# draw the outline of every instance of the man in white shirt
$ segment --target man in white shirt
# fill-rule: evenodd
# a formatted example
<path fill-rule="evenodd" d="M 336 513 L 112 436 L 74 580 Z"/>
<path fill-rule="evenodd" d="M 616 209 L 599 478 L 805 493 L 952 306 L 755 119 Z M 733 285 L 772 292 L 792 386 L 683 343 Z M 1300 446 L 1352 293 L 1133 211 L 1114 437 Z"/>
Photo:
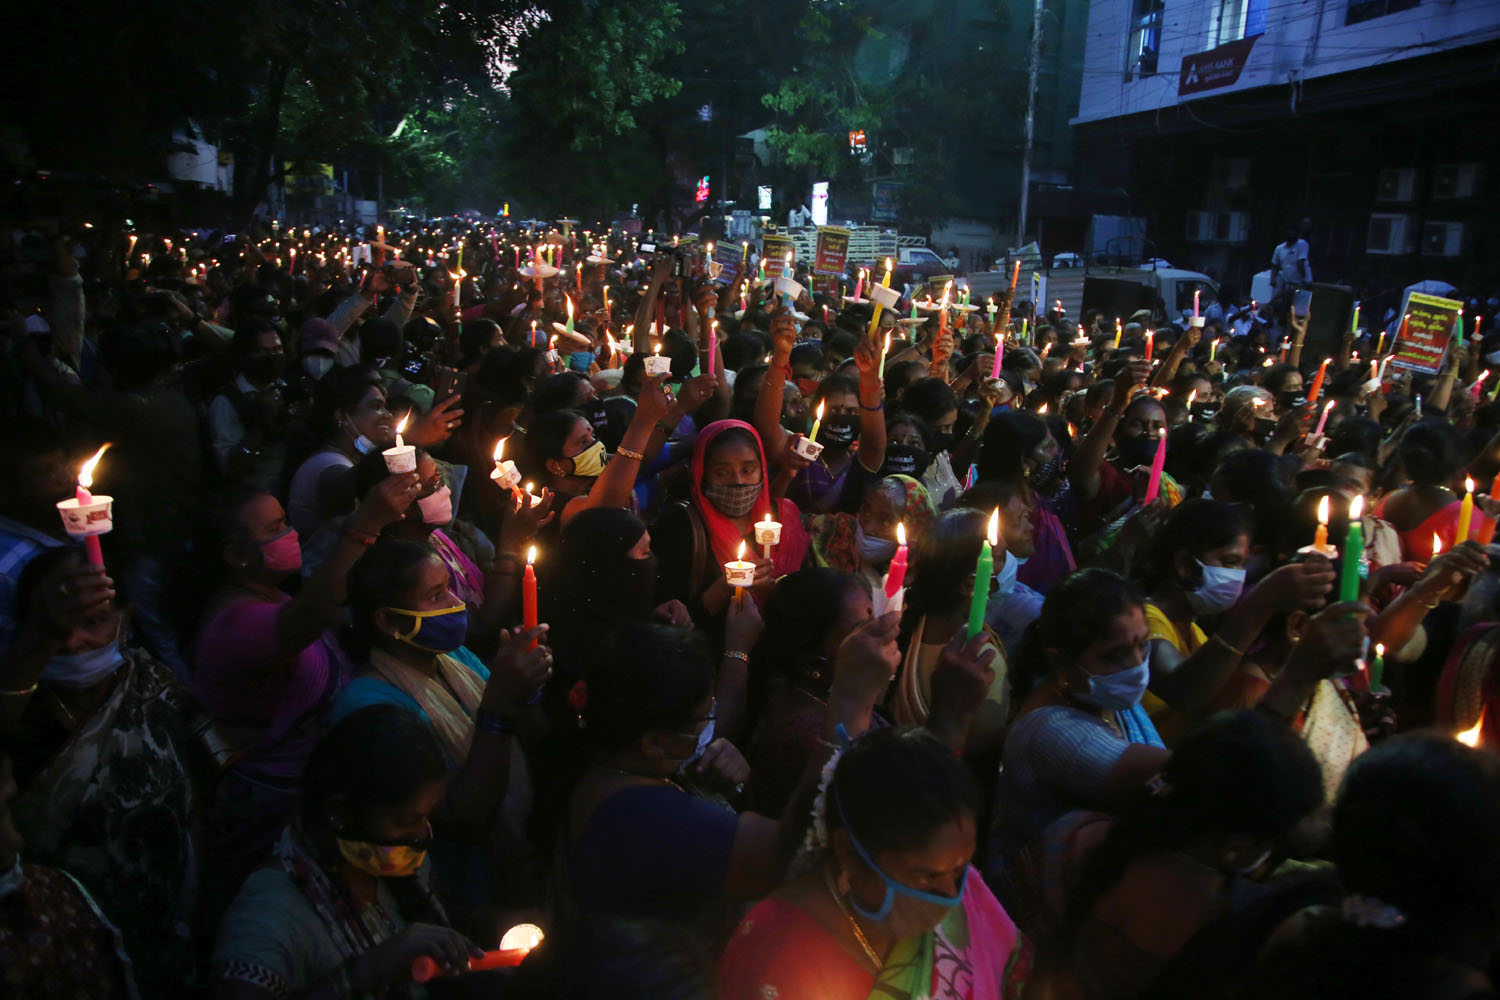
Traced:
<path fill-rule="evenodd" d="M 1278 295 L 1288 291 L 1292 285 L 1312 282 L 1309 257 L 1309 246 L 1306 240 L 1299 237 L 1296 227 L 1288 227 L 1285 242 L 1277 246 L 1273 252 L 1271 264 L 1273 291 Z"/>

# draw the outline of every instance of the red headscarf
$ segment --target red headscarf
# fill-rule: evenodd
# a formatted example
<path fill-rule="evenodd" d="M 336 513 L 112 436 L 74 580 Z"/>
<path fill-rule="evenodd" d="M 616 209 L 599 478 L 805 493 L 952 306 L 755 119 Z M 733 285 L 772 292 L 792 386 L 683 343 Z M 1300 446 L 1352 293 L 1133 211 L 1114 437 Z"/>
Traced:
<path fill-rule="evenodd" d="M 708 450 L 719 436 L 728 431 L 738 429 L 746 431 L 755 442 L 762 470 L 761 490 L 752 514 L 754 520 L 761 520 L 772 507 L 769 477 L 762 441 L 751 424 L 732 419 L 714 422 L 703 429 L 696 439 L 691 464 L 691 497 L 694 505 L 703 519 L 716 561 L 722 564 L 736 559 L 741 541 L 747 541 L 747 557 L 754 548 L 753 531 L 747 536 L 741 534 L 732 520 L 724 515 L 703 495 L 702 488 Z M 776 518 L 782 525 L 780 543 L 772 547 L 773 572 L 779 577 L 801 568 L 810 540 L 801 520 L 800 511 L 792 501 L 781 498 L 776 509 Z"/>

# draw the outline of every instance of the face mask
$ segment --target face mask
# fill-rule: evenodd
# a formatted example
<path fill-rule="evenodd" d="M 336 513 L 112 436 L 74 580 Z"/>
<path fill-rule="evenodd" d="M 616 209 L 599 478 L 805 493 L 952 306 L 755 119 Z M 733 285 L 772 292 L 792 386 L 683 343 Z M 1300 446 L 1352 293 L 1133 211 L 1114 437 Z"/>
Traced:
<path fill-rule="evenodd" d="M 716 719 L 710 718 L 704 729 L 698 736 L 694 752 L 681 766 L 685 768 L 701 759 L 714 738 Z"/>
<path fill-rule="evenodd" d="M 584 478 L 595 478 L 603 473 L 606 462 L 606 454 L 603 442 L 595 441 L 582 452 L 569 459 L 573 466 L 572 475 Z"/>
<path fill-rule="evenodd" d="M 571 370 L 579 372 L 587 372 L 594 359 L 593 353 L 589 351 L 580 351 L 569 353 L 569 366 Z"/>
<path fill-rule="evenodd" d="M 23 882 L 23 875 L 19 853 L 12 867 L 0 877 L 0 899 L 4 899 L 19 890 Z"/>
<path fill-rule="evenodd" d="M 834 415 L 825 420 L 820 427 L 818 442 L 834 450 L 846 448 L 854 441 L 858 426 L 858 418 L 852 415 Z"/>
<path fill-rule="evenodd" d="M 1000 595 L 1009 594 L 1014 588 L 1017 578 L 1018 571 L 1022 561 L 1013 555 L 1007 549 L 1004 561 L 995 575 L 997 586 L 996 593 Z"/>
<path fill-rule="evenodd" d="M 337 837 L 336 842 L 341 855 L 352 867 L 376 877 L 406 877 L 416 874 L 422 866 L 431 842 L 430 826 L 429 837 L 417 841 L 388 844 Z"/>
<path fill-rule="evenodd" d="M 60 654 L 49 659 L 43 669 L 42 679 L 63 688 L 74 690 L 85 689 L 114 674 L 124 662 L 124 657 L 119 645 L 119 633 L 118 628 L 115 638 L 103 647 L 76 653 Z"/>
<path fill-rule="evenodd" d="M 461 646 L 467 635 L 468 626 L 466 605 L 461 603 L 454 607 L 424 612 L 417 612 L 395 608 L 383 608 L 388 614 L 411 617 L 415 621 L 410 631 L 404 634 L 397 633 L 396 638 L 409 645 L 427 652 L 440 653 L 449 653 Z"/>
<path fill-rule="evenodd" d="M 446 484 L 441 486 L 429 496 L 418 499 L 417 504 L 424 523 L 439 526 L 450 524 L 453 518 L 452 492 Z"/>
<path fill-rule="evenodd" d="M 945 452 L 951 449 L 957 436 L 951 431 L 947 432 L 939 432 L 937 435 L 937 452 Z"/>
<path fill-rule="evenodd" d="M 604 400 L 594 397 L 586 403 L 583 409 L 592 426 L 598 429 L 607 426 L 607 415 Z"/>
<path fill-rule="evenodd" d="M 905 445 L 889 445 L 886 450 L 884 475 L 902 474 L 917 478 L 925 471 L 931 460 L 929 452 L 921 446 Z"/>
<path fill-rule="evenodd" d="M 1215 614 L 1227 610 L 1237 602 L 1242 592 L 1246 577 L 1246 570 L 1242 568 L 1229 568 L 1206 565 L 1199 561 L 1203 579 L 1201 586 L 1186 595 L 1189 604 L 1197 614 Z"/>
<path fill-rule="evenodd" d="M 1044 493 L 1050 492 L 1059 480 L 1064 468 L 1064 460 L 1062 455 L 1059 451 L 1053 457 L 1033 471 L 1030 477 L 1030 481 L 1033 488 Z"/>
<path fill-rule="evenodd" d="M 1097 709 L 1108 711 L 1125 711 L 1133 708 L 1140 703 L 1149 683 L 1149 651 L 1146 659 L 1136 666 L 1126 670 L 1107 675 L 1089 675 L 1089 686 L 1086 691 L 1074 693 L 1078 700 Z"/>
<path fill-rule="evenodd" d="M 811 398 L 817 390 L 819 384 L 819 380 L 814 378 L 795 378 L 794 382 L 804 397 Z"/>
<path fill-rule="evenodd" d="M 1120 467 L 1127 469 L 1137 466 L 1149 466 L 1154 459 L 1158 444 L 1158 438 L 1143 436 L 1135 438 L 1128 438 L 1117 442 L 1116 448 Z"/>
<path fill-rule="evenodd" d="M 856 525 L 856 538 L 858 550 L 862 560 L 867 563 L 883 563 L 893 558 L 897 545 L 896 541 L 891 539 L 875 538 L 866 535 L 860 526 Z"/>
<path fill-rule="evenodd" d="M 742 517 L 750 513 L 755 507 L 762 491 L 762 483 L 758 482 L 750 484 L 703 485 L 702 491 L 705 498 L 723 515 L 734 518 Z"/>
<path fill-rule="evenodd" d="M 320 380 L 334 365 L 334 359 L 330 357 L 321 355 L 310 355 L 302 359 L 301 365 L 305 373 L 315 380 Z"/>
<path fill-rule="evenodd" d="M 284 369 L 284 355 L 267 355 L 244 360 L 242 367 L 244 372 L 250 381 L 264 384 L 271 382 L 280 377 Z"/>
<path fill-rule="evenodd" d="M 289 528 L 284 532 L 269 540 L 259 543 L 259 547 L 263 568 L 272 573 L 289 574 L 300 570 L 302 566 L 302 557 L 298 535 L 295 529 Z"/>
<path fill-rule="evenodd" d="M 856 913 L 870 922 L 883 922 L 890 916 L 897 893 L 918 901 L 947 910 L 962 904 L 968 873 L 967 867 L 959 883 L 957 893 L 950 897 L 915 889 L 891 877 L 880 868 L 858 840 L 843 813 L 841 801 L 835 800 L 846 833 L 863 863 L 878 875 L 885 884 L 885 893 L 880 906 L 873 910 L 866 907 L 852 893 L 848 900 Z"/>

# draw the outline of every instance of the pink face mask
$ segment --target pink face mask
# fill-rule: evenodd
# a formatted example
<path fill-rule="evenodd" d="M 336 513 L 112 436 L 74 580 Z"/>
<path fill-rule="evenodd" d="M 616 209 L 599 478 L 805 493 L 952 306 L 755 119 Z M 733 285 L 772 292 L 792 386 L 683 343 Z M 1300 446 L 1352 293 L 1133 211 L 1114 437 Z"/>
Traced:
<path fill-rule="evenodd" d="M 273 573 L 288 574 L 298 571 L 302 566 L 302 556 L 298 535 L 295 529 L 291 528 L 279 535 L 259 544 L 264 568 Z"/>

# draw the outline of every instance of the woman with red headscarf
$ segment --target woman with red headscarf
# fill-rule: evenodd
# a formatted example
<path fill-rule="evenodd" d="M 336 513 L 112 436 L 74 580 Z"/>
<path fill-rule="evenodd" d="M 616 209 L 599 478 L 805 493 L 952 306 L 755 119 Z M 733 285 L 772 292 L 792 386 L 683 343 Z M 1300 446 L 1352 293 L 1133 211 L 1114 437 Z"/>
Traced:
<path fill-rule="evenodd" d="M 801 567 L 810 545 L 796 504 L 773 495 L 761 440 L 752 425 L 735 419 L 710 423 L 697 438 L 691 463 L 691 501 L 666 508 L 652 537 L 661 560 L 660 596 L 683 600 L 700 626 L 709 627 L 720 619 L 734 594 L 724 574 L 724 564 L 738 558 L 742 541 L 745 559 L 756 564 L 756 577 L 751 592 L 759 602 L 776 579 Z M 769 560 L 756 542 L 753 524 L 769 514 L 782 525 L 779 543 L 771 547 Z"/>

